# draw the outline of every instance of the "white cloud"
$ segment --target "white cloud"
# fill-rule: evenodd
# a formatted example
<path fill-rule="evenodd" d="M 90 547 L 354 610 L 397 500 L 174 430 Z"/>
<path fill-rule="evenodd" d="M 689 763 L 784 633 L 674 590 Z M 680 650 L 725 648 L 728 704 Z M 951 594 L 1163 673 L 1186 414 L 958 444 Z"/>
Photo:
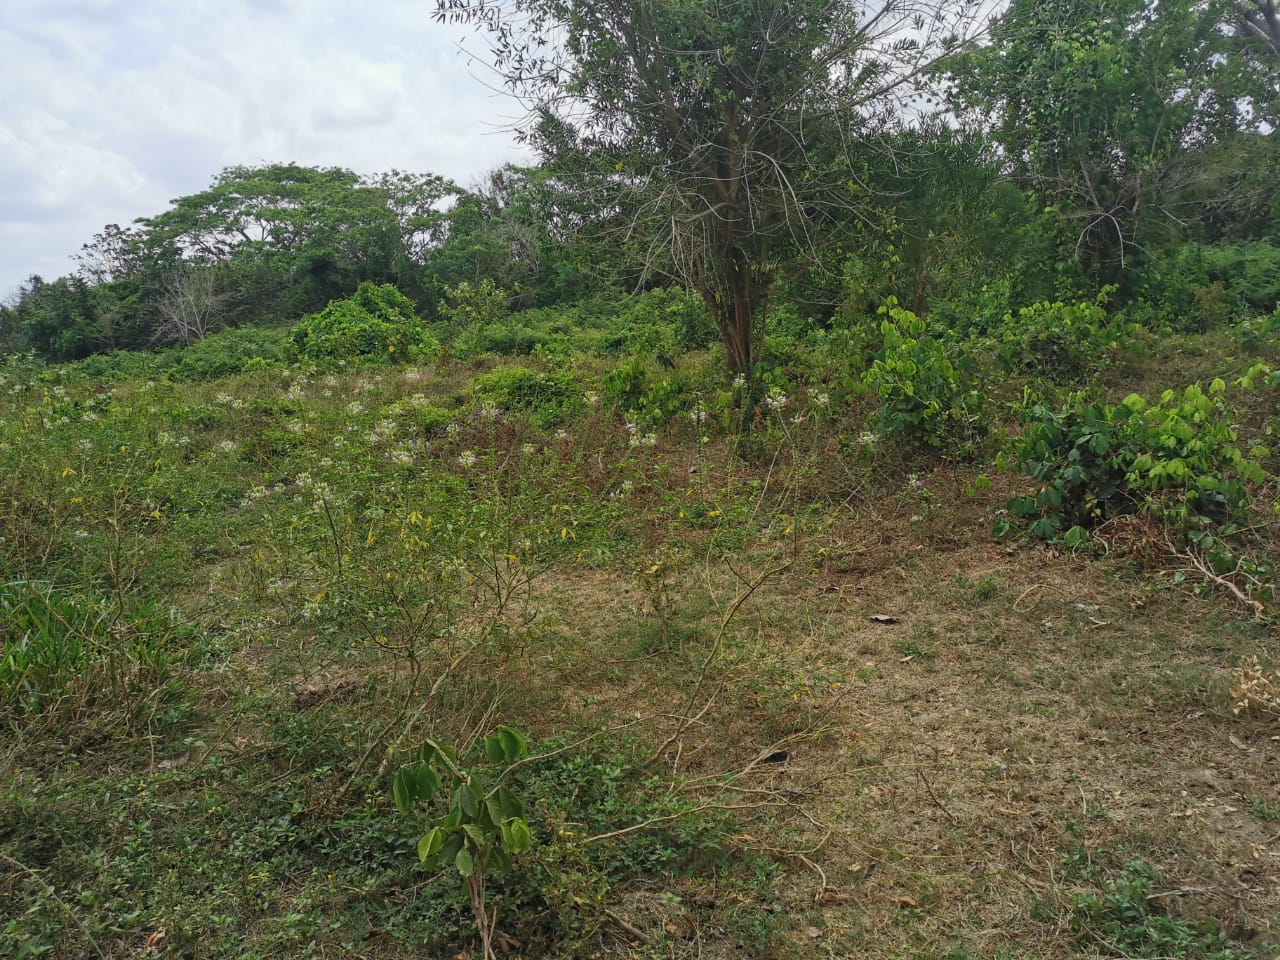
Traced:
<path fill-rule="evenodd" d="M 5 0 L 6 14 L 0 32 L 0 235 L 0 297 L 33 272 L 56 276 L 73 268 L 68 257 L 104 225 L 160 212 L 173 197 L 199 191 L 225 166 L 282 161 L 345 166 L 366 174 L 394 168 L 443 174 L 466 184 L 500 162 L 522 158 L 510 135 L 497 128 L 515 109 L 471 74 L 456 45 L 462 34 L 430 22 L 430 5 L 418 0 L 385 0 L 359 7 L 346 0 L 193 0 L 178 5 L 157 0 Z"/>

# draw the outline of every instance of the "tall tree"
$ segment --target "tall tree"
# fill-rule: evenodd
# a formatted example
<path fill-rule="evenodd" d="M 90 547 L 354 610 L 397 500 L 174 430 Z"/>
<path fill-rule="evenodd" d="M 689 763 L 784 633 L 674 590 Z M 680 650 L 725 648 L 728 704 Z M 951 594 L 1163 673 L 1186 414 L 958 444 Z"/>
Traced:
<path fill-rule="evenodd" d="M 812 223 L 824 205 L 855 206 L 857 195 L 838 156 L 842 143 L 869 135 L 938 55 L 956 48 L 979 21 L 979 3 L 921 0 L 437 0 L 435 16 L 440 21 L 470 24 L 486 32 L 493 66 L 530 111 L 522 133 L 554 167 L 593 200 L 594 226 L 611 230 L 615 245 L 633 251 L 648 271 L 669 276 L 698 291 L 716 319 L 730 371 L 750 375 L 764 308 L 782 263 L 813 250 Z"/>
<path fill-rule="evenodd" d="M 1254 122 L 1267 102 L 1249 74 L 1255 65 L 1232 55 L 1234 40 L 1223 31 L 1224 9 L 1221 0 L 1014 0 L 992 28 L 991 44 L 958 60 L 953 73 L 958 101 L 992 124 L 1011 172 L 1058 216 L 1075 250 L 1097 281 L 1119 281 L 1127 264 L 1162 236 L 1180 236 L 1197 214 L 1195 189 L 1205 176 L 1204 157 Z"/>

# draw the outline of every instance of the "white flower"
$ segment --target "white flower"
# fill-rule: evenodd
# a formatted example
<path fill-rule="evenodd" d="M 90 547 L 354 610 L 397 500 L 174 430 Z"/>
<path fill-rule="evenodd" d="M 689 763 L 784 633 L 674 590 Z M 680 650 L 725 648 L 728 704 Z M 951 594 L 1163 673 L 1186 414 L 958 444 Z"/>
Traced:
<path fill-rule="evenodd" d="M 533 443 L 527 443 L 523 445 L 522 450 L 525 455 L 531 455 L 535 452 L 536 448 Z"/>
<path fill-rule="evenodd" d="M 815 406 L 824 407 L 828 406 L 830 403 L 830 398 L 828 394 L 824 392 L 817 392 L 812 395 L 812 402 Z"/>
<path fill-rule="evenodd" d="M 458 458 L 458 463 L 465 468 L 469 469 L 475 465 L 477 461 L 476 455 L 473 451 L 467 450 L 461 453 Z"/>
<path fill-rule="evenodd" d="M 746 378 L 744 374 L 739 373 L 734 378 L 732 382 L 732 388 L 736 390 L 743 390 L 746 386 Z"/>
<path fill-rule="evenodd" d="M 655 434 L 651 433 L 632 436 L 629 441 L 629 446 L 633 448 L 644 446 L 656 446 L 657 438 Z"/>
<path fill-rule="evenodd" d="M 593 393 L 584 395 L 583 399 L 587 404 L 592 405 L 598 404 L 600 400 L 599 395 Z"/>
<path fill-rule="evenodd" d="M 700 425 L 706 423 L 709 415 L 706 410 L 698 409 L 689 413 L 688 416 L 695 424 Z"/>
<path fill-rule="evenodd" d="M 867 446 L 877 444 L 880 438 L 873 432 L 866 431 L 860 434 L 858 438 L 858 442 L 860 445 Z"/>
<path fill-rule="evenodd" d="M 769 394 L 765 397 L 764 401 L 765 407 L 772 412 L 776 412 L 780 411 L 788 405 L 789 401 L 785 394 L 776 388 L 770 390 Z"/>
<path fill-rule="evenodd" d="M 354 416 L 363 413 L 365 409 L 364 405 L 357 401 L 352 401 L 346 405 L 346 412 L 349 414 Z"/>
<path fill-rule="evenodd" d="M 229 454 L 234 452 L 238 449 L 238 445 L 234 441 L 227 439 L 222 441 L 218 444 L 218 448 L 224 452 Z"/>

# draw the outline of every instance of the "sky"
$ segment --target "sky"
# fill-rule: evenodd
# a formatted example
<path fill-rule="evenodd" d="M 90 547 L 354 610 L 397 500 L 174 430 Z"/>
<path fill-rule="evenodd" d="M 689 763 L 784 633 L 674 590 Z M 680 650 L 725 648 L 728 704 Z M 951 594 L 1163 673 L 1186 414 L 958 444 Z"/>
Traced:
<path fill-rule="evenodd" d="M 49 279 L 74 271 L 72 256 L 104 226 L 160 213 L 175 198 L 199 192 L 226 166 L 281 162 L 344 167 L 367 174 L 394 169 L 442 174 L 468 187 L 503 162 L 525 160 L 508 129 L 518 106 L 489 88 L 482 66 L 472 66 L 458 46 L 468 33 L 432 22 L 430 0 L 58 0 L 0 0 L 0 237 L 0 299 L 9 296 L 33 273 Z M 467 47 L 482 51 L 482 42 L 471 36 Z"/>

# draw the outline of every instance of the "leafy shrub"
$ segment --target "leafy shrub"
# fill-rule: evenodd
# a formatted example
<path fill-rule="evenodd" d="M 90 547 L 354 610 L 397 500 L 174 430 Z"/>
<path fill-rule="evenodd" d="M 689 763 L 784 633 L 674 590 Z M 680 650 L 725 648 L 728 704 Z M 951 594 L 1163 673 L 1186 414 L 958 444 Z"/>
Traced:
<path fill-rule="evenodd" d="M 217 333 L 176 352 L 176 361 L 168 372 L 172 379 L 192 381 L 207 381 L 252 370 L 269 368 L 287 360 L 289 344 L 284 332 L 278 329 L 262 328 L 241 328 Z"/>
<path fill-rule="evenodd" d="M 1105 288 L 1093 302 L 1040 302 L 1006 315 L 993 331 L 992 342 L 998 362 L 1005 371 L 1043 375 L 1054 379 L 1080 380 L 1095 372 L 1108 354 L 1117 346 L 1119 325 L 1112 323 L 1103 305 L 1114 288 Z"/>
<path fill-rule="evenodd" d="M 1066 530 L 1068 542 L 1079 542 L 1086 530 L 1112 517 L 1145 510 L 1183 531 L 1214 524 L 1229 532 L 1228 520 L 1245 508 L 1251 497 L 1249 486 L 1265 480 L 1264 470 L 1235 446 L 1237 436 L 1221 398 L 1226 384 L 1217 379 L 1207 393 L 1195 384 L 1179 393 L 1167 390 L 1154 406 L 1135 393 L 1113 408 L 1076 394 L 1057 412 L 1039 404 L 1027 413 L 1031 424 L 1011 450 L 1014 467 L 1040 483 L 1038 493 L 1014 498 L 1008 506 L 1014 515 L 1030 524 L 1030 533 L 1050 541 Z M 1259 447 L 1250 453 L 1255 457 L 1268 455 Z"/>
<path fill-rule="evenodd" d="M 1237 318 L 1270 313 L 1280 305 L 1280 247 L 1265 240 L 1252 243 L 1206 246 L 1192 243 L 1180 246 L 1172 255 L 1154 260 L 1145 267 L 1141 280 L 1141 302 L 1132 311 L 1136 317 L 1153 326 L 1184 332 L 1203 332 Z"/>
<path fill-rule="evenodd" d="M 446 320 L 458 330 L 465 330 L 501 321 L 508 316 L 510 297 L 489 278 L 485 278 L 474 284 L 464 281 L 451 288 L 446 295 L 446 305 L 443 311 Z"/>
<path fill-rule="evenodd" d="M 501 367 L 474 380 L 473 389 L 478 398 L 506 410 L 531 414 L 537 425 L 547 428 L 558 425 L 579 409 L 582 403 L 579 389 L 570 376 L 544 374 L 522 367 Z"/>
<path fill-rule="evenodd" d="M 625 410 L 633 408 L 645 394 L 649 384 L 649 365 L 639 357 L 632 356 L 620 360 L 603 378 L 603 391 L 605 399 L 613 405 Z"/>
<path fill-rule="evenodd" d="M 987 432 L 987 414 L 985 397 L 971 386 L 971 363 L 962 354 L 954 363 L 943 344 L 928 333 L 924 321 L 891 302 L 883 311 L 888 315 L 881 325 L 884 346 L 864 377 L 865 385 L 875 391 L 881 399 L 880 428 L 883 434 L 939 447 L 946 441 L 970 446 Z"/>
<path fill-rule="evenodd" d="M 363 282 L 350 298 L 333 301 L 321 312 L 303 318 L 291 331 L 292 340 L 301 354 L 315 360 L 329 360 L 360 357 L 373 357 L 391 360 L 429 360 L 439 356 L 440 346 L 414 311 L 412 303 L 392 285 Z"/>

